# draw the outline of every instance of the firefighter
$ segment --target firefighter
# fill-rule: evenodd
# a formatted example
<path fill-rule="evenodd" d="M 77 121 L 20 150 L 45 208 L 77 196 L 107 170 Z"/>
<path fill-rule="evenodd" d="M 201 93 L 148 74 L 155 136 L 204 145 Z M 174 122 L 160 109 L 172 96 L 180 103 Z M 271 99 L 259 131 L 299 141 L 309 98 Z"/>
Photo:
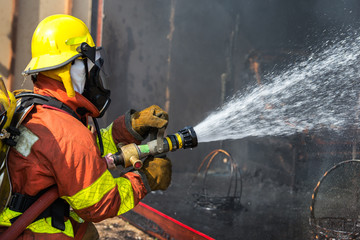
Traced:
<path fill-rule="evenodd" d="M 113 177 L 107 168 L 112 153 L 116 153 L 118 144 L 140 143 L 148 134 L 150 130 L 165 127 L 168 122 L 168 114 L 159 107 L 154 105 L 139 112 L 132 110 L 119 117 L 105 129 L 101 129 L 100 133 L 92 133 L 88 127 L 88 117 L 98 118 L 102 116 L 110 103 L 110 91 L 104 88 L 102 82 L 102 68 L 105 63 L 95 45 L 87 27 L 81 20 L 69 15 L 52 15 L 40 22 L 33 35 L 31 46 L 32 58 L 24 71 L 24 75 L 31 75 L 34 85 L 34 93 L 53 99 L 58 104 L 34 104 L 19 128 L 20 132 L 16 146 L 11 148 L 8 155 L 8 168 L 12 185 L 12 196 L 7 208 L 0 215 L 0 225 L 6 229 L 43 193 L 51 186 L 57 185 L 60 197 L 25 230 L 20 239 L 81 239 L 80 234 L 85 233 L 82 239 L 95 239 L 99 237 L 93 223 L 122 214 L 132 209 L 150 191 L 167 189 L 171 180 L 171 161 L 167 158 L 150 158 L 141 170 L 128 172 L 120 177 Z"/>

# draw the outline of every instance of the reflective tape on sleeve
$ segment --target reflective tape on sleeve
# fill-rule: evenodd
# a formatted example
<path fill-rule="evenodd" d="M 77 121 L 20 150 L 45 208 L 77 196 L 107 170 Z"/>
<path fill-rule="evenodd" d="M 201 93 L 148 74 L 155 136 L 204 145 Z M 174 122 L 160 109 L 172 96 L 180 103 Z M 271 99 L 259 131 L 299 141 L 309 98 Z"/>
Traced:
<path fill-rule="evenodd" d="M 120 177 L 115 179 L 107 169 L 103 175 L 87 188 L 81 190 L 77 193 L 72 196 L 66 196 L 60 197 L 67 201 L 71 205 L 73 209 L 77 210 L 86 208 L 96 204 L 101 201 L 105 194 L 106 194 L 114 188 L 117 187 L 121 199 L 121 203 L 118 211 L 118 215 L 126 212 L 130 210 L 135 207 L 134 200 L 134 195 L 132 185 L 130 181 L 126 178 Z"/>
<path fill-rule="evenodd" d="M 135 207 L 134 199 L 134 195 L 132 186 L 130 180 L 129 180 L 126 178 L 118 177 L 120 178 L 115 178 L 116 184 L 117 182 L 118 189 L 120 196 L 121 200 L 120 209 L 119 207 L 118 215 L 120 215 L 130 210 Z"/>
<path fill-rule="evenodd" d="M 116 182 L 115 182 L 113 177 L 107 169 L 95 182 L 88 187 L 84 189 L 81 190 L 72 196 L 64 196 L 60 197 L 62 198 L 68 202 L 72 207 L 73 208 L 77 210 L 89 207 L 99 202 L 104 196 L 106 194 L 115 187 L 116 187 Z"/>
<path fill-rule="evenodd" d="M 112 136 L 112 129 L 113 123 L 111 123 L 108 127 L 104 129 L 100 129 L 100 132 L 103 143 L 104 148 L 104 152 L 103 156 L 105 156 L 109 153 L 115 154 L 114 153 L 118 152 L 117 148 Z M 99 141 L 97 137 L 97 143 L 99 147 Z"/>

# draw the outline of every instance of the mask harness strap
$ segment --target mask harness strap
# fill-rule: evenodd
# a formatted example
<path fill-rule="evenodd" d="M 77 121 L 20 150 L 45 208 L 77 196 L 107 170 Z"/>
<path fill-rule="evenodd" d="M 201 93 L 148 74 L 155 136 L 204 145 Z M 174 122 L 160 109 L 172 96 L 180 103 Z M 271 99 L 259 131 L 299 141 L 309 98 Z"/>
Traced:
<path fill-rule="evenodd" d="M 97 134 L 98 140 L 99 140 L 99 144 L 101 156 L 103 156 L 104 152 L 103 142 L 102 139 L 100 130 L 99 125 L 96 119 L 97 118 L 92 118 L 92 119 L 94 123 Z"/>

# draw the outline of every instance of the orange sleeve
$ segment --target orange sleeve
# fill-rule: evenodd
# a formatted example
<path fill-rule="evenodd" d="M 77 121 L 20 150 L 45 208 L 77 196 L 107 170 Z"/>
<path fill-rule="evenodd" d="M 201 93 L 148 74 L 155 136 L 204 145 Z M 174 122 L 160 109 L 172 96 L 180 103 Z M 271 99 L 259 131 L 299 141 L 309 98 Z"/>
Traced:
<path fill-rule="evenodd" d="M 48 168 L 58 187 L 60 196 L 67 201 L 70 205 L 84 220 L 93 221 L 100 221 L 107 218 L 112 217 L 132 209 L 141 199 L 145 197 L 147 191 L 140 176 L 129 174 L 126 177 L 114 178 L 108 170 L 105 162 L 100 156 L 94 135 L 80 122 L 70 116 L 64 116 L 64 113 L 57 112 L 49 119 L 45 119 L 50 116 L 42 116 L 43 124 L 29 123 L 28 126 L 33 132 L 39 136 L 39 140 L 33 145 L 31 157 L 38 159 L 39 163 Z"/>
<path fill-rule="evenodd" d="M 133 143 L 140 144 L 142 140 L 145 140 L 132 128 L 131 123 L 131 114 L 136 110 L 129 110 L 126 114 L 117 118 L 113 123 L 112 135 L 114 140 L 115 144 L 121 143 L 126 144 Z"/>

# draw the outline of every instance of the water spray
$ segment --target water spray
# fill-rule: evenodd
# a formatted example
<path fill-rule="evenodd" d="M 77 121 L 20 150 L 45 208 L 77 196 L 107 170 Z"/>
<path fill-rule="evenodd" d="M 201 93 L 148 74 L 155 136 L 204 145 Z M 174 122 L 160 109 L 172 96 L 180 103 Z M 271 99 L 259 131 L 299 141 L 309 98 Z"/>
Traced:
<path fill-rule="evenodd" d="M 288 136 L 299 133 L 313 131 L 319 131 L 325 129 L 340 133 L 343 129 L 360 127 L 360 111 L 359 102 L 360 82 L 359 78 L 360 74 L 360 35 L 356 34 L 327 47 L 322 51 L 311 54 L 308 58 L 293 64 L 279 72 L 271 72 L 264 74 L 262 84 L 258 86 L 253 86 L 236 94 L 220 107 L 209 115 L 201 122 L 194 126 L 199 143 L 234 139 L 242 139 L 248 137 L 281 136 Z"/>
<path fill-rule="evenodd" d="M 197 147 L 198 143 L 197 136 L 193 128 L 189 126 L 182 129 L 177 132 L 177 133 L 166 136 L 168 137 L 163 137 L 164 129 L 159 131 L 157 135 L 157 139 L 150 141 L 147 143 L 142 145 L 130 144 L 121 147 L 117 153 L 113 155 L 115 165 L 120 165 L 125 168 L 133 166 L 136 169 L 140 169 L 143 165 L 143 161 L 146 157 L 150 156 L 154 156 L 166 153 L 170 151 L 175 151 L 179 149 L 185 149 Z"/>

